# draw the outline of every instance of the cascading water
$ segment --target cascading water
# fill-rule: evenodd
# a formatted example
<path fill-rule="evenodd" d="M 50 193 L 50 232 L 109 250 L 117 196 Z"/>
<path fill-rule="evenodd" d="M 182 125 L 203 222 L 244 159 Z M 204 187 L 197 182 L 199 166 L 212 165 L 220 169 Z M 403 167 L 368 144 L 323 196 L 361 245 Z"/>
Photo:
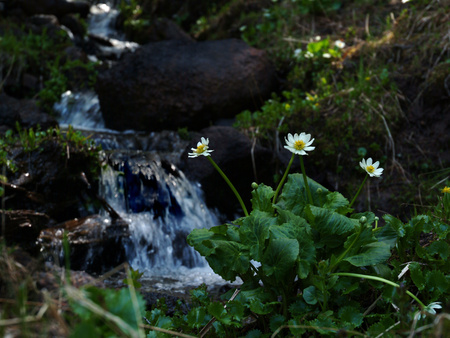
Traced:
<path fill-rule="evenodd" d="M 127 259 L 134 269 L 139 269 L 152 282 L 152 289 L 173 289 L 197 286 L 202 283 L 210 285 L 224 282 L 218 275 L 214 274 L 202 257 L 186 243 L 186 236 L 195 228 L 210 227 L 219 223 L 216 215 L 206 207 L 199 185 L 191 182 L 173 164 L 187 144 L 179 145 L 181 141 L 175 132 L 146 133 L 130 131 L 123 133 L 105 129 L 97 96 L 92 90 L 78 93 L 66 92 L 54 107 L 59 114 L 59 121 L 62 128 L 72 125 L 75 129 L 88 131 L 96 142 L 102 145 L 107 154 L 107 165 L 102 171 L 99 193 L 129 226 L 130 237 L 124 241 Z M 111 21 L 118 14 L 111 9 L 111 2 L 94 6 L 89 21 L 89 31 L 94 34 L 116 39 L 121 38 L 112 28 Z M 170 153 L 156 151 L 160 139 L 169 140 L 174 145 Z M 108 215 L 104 212 L 105 223 L 108 224 Z M 122 46 L 135 46 L 124 41 Z"/>

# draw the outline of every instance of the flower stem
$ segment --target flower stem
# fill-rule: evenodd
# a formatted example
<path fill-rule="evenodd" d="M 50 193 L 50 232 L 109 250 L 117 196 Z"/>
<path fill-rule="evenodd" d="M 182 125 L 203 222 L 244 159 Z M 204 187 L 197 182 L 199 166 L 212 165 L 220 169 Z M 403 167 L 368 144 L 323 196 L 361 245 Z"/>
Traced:
<path fill-rule="evenodd" d="M 369 175 L 367 174 L 359 188 L 357 192 L 353 198 L 349 206 L 349 208 L 351 208 L 359 194 L 360 194 L 360 192 L 366 181 Z"/>
<path fill-rule="evenodd" d="M 313 205 L 313 201 L 310 189 L 308 184 L 307 179 L 306 173 L 304 165 L 303 158 L 301 155 L 299 155 L 300 159 L 300 163 L 303 176 L 305 188 L 307 192 L 308 198 L 311 205 Z"/>
<path fill-rule="evenodd" d="M 295 154 L 293 153 L 291 158 L 289 162 L 285 172 L 277 188 L 274 196 L 272 202 L 274 205 L 277 201 L 277 198 L 280 190 L 283 185 L 289 171 L 295 157 Z"/>
<path fill-rule="evenodd" d="M 368 275 L 352 273 L 335 273 L 331 275 L 342 276 L 347 276 L 352 277 L 369 279 L 385 283 L 386 284 L 396 287 L 400 287 L 400 285 L 389 280 L 380 277 Z M 420 301 L 416 296 L 409 291 L 405 292 L 412 298 L 417 301 L 422 308 L 426 308 L 425 304 Z"/>
<path fill-rule="evenodd" d="M 248 212 L 242 199 L 238 192 L 235 188 L 234 186 L 228 178 L 215 162 L 211 157 L 212 156 L 207 156 L 207 158 L 211 163 L 214 167 L 219 173 L 229 186 L 237 198 L 242 208 L 245 215 L 245 216 L 249 216 Z"/>

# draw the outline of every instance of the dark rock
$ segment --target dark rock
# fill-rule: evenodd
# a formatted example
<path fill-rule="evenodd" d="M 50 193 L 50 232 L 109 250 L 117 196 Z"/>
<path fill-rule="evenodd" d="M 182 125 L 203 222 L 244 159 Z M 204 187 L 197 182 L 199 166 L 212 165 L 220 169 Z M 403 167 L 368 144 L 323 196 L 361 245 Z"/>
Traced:
<path fill-rule="evenodd" d="M 60 24 L 65 26 L 66 27 L 76 36 L 81 37 L 85 36 L 87 32 L 86 28 L 75 15 L 68 14 L 60 18 Z"/>
<path fill-rule="evenodd" d="M 4 236 L 7 245 L 19 245 L 26 250 L 31 252 L 35 251 L 37 252 L 35 242 L 39 235 L 40 231 L 48 227 L 51 223 L 50 219 L 47 215 L 30 210 L 0 210 L 0 217 L 5 219 L 4 228 L 5 232 L 1 234 Z"/>
<path fill-rule="evenodd" d="M 183 40 L 189 42 L 194 42 L 191 36 L 179 27 L 176 23 L 169 19 L 165 18 L 161 18 L 154 21 L 150 29 L 148 40 L 149 41 L 177 40 Z"/>
<path fill-rule="evenodd" d="M 0 96 L 0 131 L 5 131 L 9 129 L 15 129 L 16 122 L 19 122 L 23 128 L 32 128 L 36 129 L 38 125 L 43 130 L 53 126 L 57 126 L 57 121 L 39 108 L 34 100 L 19 100 L 2 93 Z"/>
<path fill-rule="evenodd" d="M 175 40 L 153 43 L 143 46 L 133 54 L 127 54 L 122 61 L 98 76 L 96 89 L 99 99 L 106 126 L 113 129 L 122 130 L 130 129 L 154 131 L 164 129 L 176 129 L 182 127 L 198 130 L 209 125 L 218 119 L 232 117 L 246 109 L 257 109 L 276 88 L 276 78 L 275 69 L 270 63 L 264 51 L 250 47 L 242 41 L 235 39 L 191 43 Z"/>
<path fill-rule="evenodd" d="M 259 146 L 255 146 L 254 150 L 255 168 L 253 168 L 252 159 L 252 142 L 249 138 L 232 127 L 218 126 L 214 126 L 205 129 L 194 139 L 188 149 L 183 156 L 184 164 L 181 169 L 183 170 L 188 178 L 201 183 L 205 196 L 205 200 L 208 201 L 210 207 L 216 207 L 222 212 L 230 216 L 235 216 L 237 213 L 242 214 L 240 210 L 240 206 L 234 194 L 220 175 L 206 158 L 202 156 L 198 158 L 188 158 L 187 153 L 192 151 L 190 149 L 195 147 L 201 136 L 209 139 L 210 149 L 215 150 L 212 154 L 213 159 L 227 176 L 240 194 L 248 209 L 250 205 L 251 193 L 251 183 L 260 180 L 269 186 L 272 181 L 272 176 L 273 170 L 271 169 L 272 153 L 269 149 Z M 254 178 L 256 172 L 258 177 Z"/>
<path fill-rule="evenodd" d="M 128 224 L 121 219 L 113 219 L 111 224 L 105 224 L 105 218 L 97 215 L 93 215 L 79 220 L 76 219 L 59 224 L 54 227 L 43 230 L 39 235 L 38 242 L 44 249 L 48 250 L 49 256 L 59 248 L 59 259 L 61 264 L 64 264 L 64 252 L 62 248 L 62 244 L 64 232 L 66 231 L 70 249 L 70 258 L 71 268 L 75 270 L 82 270 L 95 273 L 103 273 L 117 266 L 125 261 L 125 242 L 127 237 L 129 237 Z"/>
<path fill-rule="evenodd" d="M 55 0 L 17 0 L 16 5 L 29 15 L 40 14 L 52 14 L 58 17 L 61 17 L 68 14 L 79 14 L 85 18 L 89 14 L 90 6 L 89 2 L 85 1 L 77 1 Z"/>

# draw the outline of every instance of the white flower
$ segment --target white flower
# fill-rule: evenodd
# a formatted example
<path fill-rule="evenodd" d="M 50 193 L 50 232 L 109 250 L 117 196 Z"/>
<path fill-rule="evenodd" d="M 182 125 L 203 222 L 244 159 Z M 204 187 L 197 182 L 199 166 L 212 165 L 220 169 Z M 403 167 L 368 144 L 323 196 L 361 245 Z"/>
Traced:
<path fill-rule="evenodd" d="M 302 52 L 302 49 L 300 48 L 296 49 L 295 48 L 294 55 L 294 56 L 298 58 L 298 56 L 299 58 Z"/>
<path fill-rule="evenodd" d="M 316 41 L 320 41 L 321 39 L 321 37 L 319 36 L 317 36 L 313 39 Z"/>
<path fill-rule="evenodd" d="M 331 54 L 327 53 L 323 53 L 322 57 L 323 56 L 325 58 L 331 58 Z"/>
<path fill-rule="evenodd" d="M 341 49 L 345 47 L 346 46 L 345 42 L 341 41 L 342 40 L 338 40 L 334 42 L 334 44 L 337 48 Z"/>
<path fill-rule="evenodd" d="M 209 139 L 207 138 L 201 137 L 201 142 L 198 142 L 197 144 L 197 148 L 192 148 L 190 149 L 194 152 L 188 154 L 188 157 L 191 158 L 197 157 L 201 155 L 206 156 L 210 156 L 210 153 L 214 150 L 209 150 L 208 143 L 209 145 Z"/>
<path fill-rule="evenodd" d="M 306 151 L 311 151 L 315 149 L 315 147 L 311 146 L 309 146 L 313 143 L 314 139 L 311 139 L 311 135 L 309 134 L 305 134 L 303 131 L 299 136 L 297 133 L 293 135 L 289 133 L 287 137 L 285 140 L 287 145 L 283 147 L 295 154 L 302 155 L 307 155 Z"/>
<path fill-rule="evenodd" d="M 374 163 L 373 164 L 372 158 L 368 158 L 367 163 L 365 159 L 361 159 L 363 160 L 359 163 L 362 169 L 363 169 L 368 173 L 370 177 L 379 177 L 381 176 L 384 169 L 382 168 L 378 168 L 379 166 L 379 161 L 377 161 Z"/>
<path fill-rule="evenodd" d="M 307 51 L 304 56 L 306 57 L 304 58 L 311 58 L 315 55 L 309 51 Z"/>
<path fill-rule="evenodd" d="M 425 309 L 428 313 L 435 315 L 436 314 L 436 310 L 434 309 L 440 309 L 443 307 L 439 304 L 441 304 L 441 302 L 432 302 L 434 303 L 430 303 Z"/>

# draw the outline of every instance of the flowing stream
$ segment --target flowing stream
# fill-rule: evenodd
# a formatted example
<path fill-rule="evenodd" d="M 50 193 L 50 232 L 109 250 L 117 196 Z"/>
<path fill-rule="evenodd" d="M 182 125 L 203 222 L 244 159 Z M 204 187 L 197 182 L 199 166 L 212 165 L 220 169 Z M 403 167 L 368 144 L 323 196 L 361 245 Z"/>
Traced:
<path fill-rule="evenodd" d="M 101 145 L 107 154 L 109 164 L 102 170 L 99 193 L 129 225 L 130 237 L 125 249 L 127 259 L 134 269 L 144 272 L 144 283 L 151 284 L 151 289 L 156 290 L 166 289 L 172 292 L 201 284 L 213 285 L 224 284 L 223 280 L 211 270 L 204 259 L 186 243 L 186 236 L 195 228 L 210 227 L 219 223 L 216 213 L 207 208 L 200 185 L 190 181 L 171 163 L 176 163 L 187 144 L 179 138 L 176 132 L 147 133 L 134 131 L 120 132 L 106 129 L 101 113 L 98 98 L 94 91 L 87 91 L 75 93 L 68 91 L 54 107 L 59 114 L 59 122 L 62 129 L 72 125 L 75 129 L 90 133 L 95 141 Z M 89 32 L 113 41 L 115 52 L 119 53 L 125 49 L 132 50 L 138 46 L 134 43 L 126 42 L 120 34 L 115 31 L 112 24 L 118 14 L 110 2 L 92 6 L 89 22 Z M 108 215 L 104 211 L 105 223 L 108 223 Z M 170 148 L 160 146 L 171 142 Z"/>

